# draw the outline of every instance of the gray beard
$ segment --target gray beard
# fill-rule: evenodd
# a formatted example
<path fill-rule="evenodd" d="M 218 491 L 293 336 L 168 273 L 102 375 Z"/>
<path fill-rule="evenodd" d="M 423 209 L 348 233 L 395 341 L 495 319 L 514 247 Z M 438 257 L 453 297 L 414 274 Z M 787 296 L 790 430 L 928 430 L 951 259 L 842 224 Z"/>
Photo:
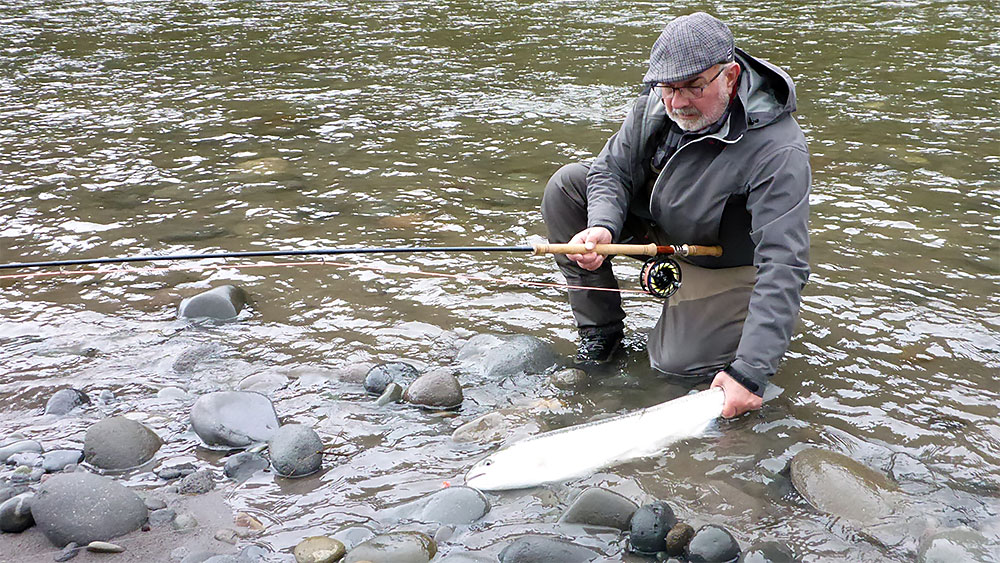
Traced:
<path fill-rule="evenodd" d="M 716 103 L 709 113 L 702 113 L 693 107 L 685 108 L 685 110 L 693 110 L 693 114 L 686 111 L 682 112 L 675 111 L 665 104 L 665 108 L 668 115 L 682 130 L 692 132 L 701 130 L 713 124 L 721 118 L 725 112 L 729 103 L 730 93 L 723 88 L 720 88 L 716 96 Z"/>

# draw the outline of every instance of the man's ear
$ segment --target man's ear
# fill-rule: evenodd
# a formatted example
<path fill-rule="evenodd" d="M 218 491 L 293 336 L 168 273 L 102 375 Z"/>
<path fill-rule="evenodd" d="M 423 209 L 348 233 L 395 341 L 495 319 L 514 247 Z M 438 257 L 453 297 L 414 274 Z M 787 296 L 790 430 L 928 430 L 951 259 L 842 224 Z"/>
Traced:
<path fill-rule="evenodd" d="M 737 82 L 742 69 L 739 64 L 734 62 L 725 71 L 726 77 L 729 82 L 729 87 L 732 88 Z"/>

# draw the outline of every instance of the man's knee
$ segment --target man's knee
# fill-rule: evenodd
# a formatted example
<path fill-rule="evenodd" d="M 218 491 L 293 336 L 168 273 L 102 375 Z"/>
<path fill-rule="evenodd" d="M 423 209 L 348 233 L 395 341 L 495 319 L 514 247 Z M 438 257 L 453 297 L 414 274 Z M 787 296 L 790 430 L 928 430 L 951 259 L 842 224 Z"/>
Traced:
<path fill-rule="evenodd" d="M 543 217 L 547 223 L 555 213 L 564 213 L 568 207 L 586 208 L 586 177 L 590 167 L 582 163 L 572 163 L 563 166 L 551 176 L 545 187 L 541 209 Z"/>

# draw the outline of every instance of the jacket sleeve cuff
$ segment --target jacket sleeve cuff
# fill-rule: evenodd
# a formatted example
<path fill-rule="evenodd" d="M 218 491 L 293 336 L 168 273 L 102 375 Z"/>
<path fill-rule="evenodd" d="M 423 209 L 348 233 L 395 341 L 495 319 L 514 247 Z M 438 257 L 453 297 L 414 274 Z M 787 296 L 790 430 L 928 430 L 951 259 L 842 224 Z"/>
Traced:
<path fill-rule="evenodd" d="M 761 374 L 755 374 L 745 363 L 738 359 L 736 359 L 722 370 L 728 374 L 735 380 L 748 390 L 762 398 L 769 381 L 769 376 Z"/>

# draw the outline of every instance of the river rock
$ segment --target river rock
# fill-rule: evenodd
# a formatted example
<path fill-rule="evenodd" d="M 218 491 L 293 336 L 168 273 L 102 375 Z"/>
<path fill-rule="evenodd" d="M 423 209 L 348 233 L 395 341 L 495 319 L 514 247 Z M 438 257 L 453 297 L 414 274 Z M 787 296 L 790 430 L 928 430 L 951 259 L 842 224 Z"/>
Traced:
<path fill-rule="evenodd" d="M 313 474 L 321 468 L 324 445 L 318 434 L 312 428 L 302 425 L 293 424 L 282 426 L 277 430 L 269 443 L 269 452 L 272 466 L 277 474 L 286 477 L 301 477 Z"/>
<path fill-rule="evenodd" d="M 387 385 L 385 389 L 375 402 L 379 406 L 384 406 L 393 403 L 399 402 L 402 398 L 405 390 L 397 383 L 392 382 Z"/>
<path fill-rule="evenodd" d="M 490 412 L 464 424 L 455 430 L 452 435 L 452 440 L 461 443 L 487 443 L 504 439 L 511 429 L 511 425 L 505 416 L 499 412 Z"/>
<path fill-rule="evenodd" d="M 224 467 L 224 474 L 228 478 L 238 482 L 242 482 L 248 479 L 254 474 L 267 468 L 271 464 L 260 453 L 254 452 L 241 452 L 226 459 Z"/>
<path fill-rule="evenodd" d="M 19 533 L 34 525 L 34 520 L 32 516 L 31 507 L 32 495 L 29 493 L 24 493 L 9 499 L 0 504 L 0 531 L 8 533 Z"/>
<path fill-rule="evenodd" d="M 32 502 L 32 513 L 38 527 L 55 546 L 62 546 L 70 542 L 86 544 L 96 540 L 107 540 L 137 530 L 146 521 L 148 512 L 141 498 L 135 493 L 109 478 L 89 473 L 79 472 L 54 474 L 42 484 Z"/>
<path fill-rule="evenodd" d="M 554 372 L 550 377 L 550 381 L 557 386 L 562 387 L 574 387 L 583 384 L 588 378 L 587 372 L 578 368 L 569 368 Z"/>
<path fill-rule="evenodd" d="M 157 393 L 157 398 L 162 400 L 183 401 L 190 399 L 191 395 L 181 388 L 172 386 L 160 389 Z"/>
<path fill-rule="evenodd" d="M 185 462 L 183 463 L 177 464 L 154 470 L 154 473 L 160 478 L 168 481 L 178 479 L 187 476 L 196 472 L 197 468 L 190 462 Z"/>
<path fill-rule="evenodd" d="M 179 305 L 178 317 L 185 318 L 197 318 L 204 317 L 222 320 L 236 318 L 246 303 L 246 293 L 241 289 L 231 285 L 224 285 L 183 300 Z"/>
<path fill-rule="evenodd" d="M 591 550 L 567 541 L 543 536 L 524 536 L 515 540 L 504 548 L 499 555 L 500 563 L 578 563 L 592 561 L 600 555 Z"/>
<path fill-rule="evenodd" d="M 456 377 L 449 370 L 435 370 L 421 376 L 408 386 L 403 396 L 405 402 L 423 407 L 448 409 L 460 406 L 463 400 L 463 394 L 461 385 Z"/>
<path fill-rule="evenodd" d="M 344 544 L 336 540 L 323 536 L 315 536 L 306 538 L 295 547 L 293 552 L 296 563 L 333 563 L 339 560 L 345 554 L 346 550 Z"/>
<path fill-rule="evenodd" d="M 707 525 L 700 528 L 691 539 L 688 545 L 688 560 L 693 563 L 713 563 L 734 562 L 740 557 L 740 546 L 733 536 L 724 528 L 714 525 Z"/>
<path fill-rule="evenodd" d="M 66 388 L 55 392 L 49 399 L 46 404 L 44 414 L 63 415 L 67 414 L 76 408 L 91 402 L 89 396 L 85 393 L 76 389 Z"/>
<path fill-rule="evenodd" d="M 40 443 L 34 440 L 20 440 L 0 448 L 0 462 L 6 462 L 9 457 L 17 453 L 28 452 L 41 453 L 43 449 Z"/>
<path fill-rule="evenodd" d="M 930 563 L 975 562 L 997 561 L 995 551 L 991 554 L 988 545 L 988 540 L 979 532 L 971 528 L 962 526 L 956 528 L 939 531 L 925 538 L 920 542 L 917 559 L 918 563 Z"/>
<path fill-rule="evenodd" d="M 153 527 L 162 527 L 172 523 L 176 516 L 176 511 L 169 508 L 163 508 L 149 512 L 148 523 Z"/>
<path fill-rule="evenodd" d="M 78 555 L 82 548 L 75 542 L 70 542 L 56 555 L 54 557 L 54 561 L 59 562 L 64 562 L 74 558 Z"/>
<path fill-rule="evenodd" d="M 402 362 L 391 362 L 376 365 L 370 368 L 365 377 L 364 382 L 365 390 L 369 393 L 375 395 L 380 395 L 385 391 L 388 384 L 394 382 L 402 386 L 414 380 L 418 377 L 418 372 L 416 368 L 409 364 Z"/>
<path fill-rule="evenodd" d="M 248 376 L 242 379 L 237 385 L 240 390 L 249 391 L 255 391 L 264 394 L 272 393 L 285 386 L 288 382 L 289 378 L 283 374 L 271 372 L 266 372 Z"/>
<path fill-rule="evenodd" d="M 629 499 L 615 492 L 599 487 L 592 487 L 583 491 L 560 518 L 559 522 L 616 528 L 620 530 L 628 530 L 630 526 L 630 521 L 638 506 Z"/>
<path fill-rule="evenodd" d="M 122 416 L 115 416 L 98 421 L 87 430 L 84 442 L 84 453 L 86 461 L 97 468 L 105 470 L 124 470 L 143 465 L 151 459 L 163 443 L 159 436 L 147 427 L 140 423 Z"/>
<path fill-rule="evenodd" d="M 359 563 L 363 561 L 370 561 L 380 563 L 427 563 L 435 556 L 437 549 L 435 542 L 427 535 L 417 532 L 397 532 L 377 536 L 356 546 L 344 558 L 344 563 Z"/>
<path fill-rule="evenodd" d="M 279 426 L 277 415 L 270 399 L 260 393 L 241 391 L 222 391 L 202 395 L 193 405 L 190 416 L 190 421 L 195 432 L 209 448 L 218 449 L 245 448 L 256 443 L 269 441 Z"/>
<path fill-rule="evenodd" d="M 47 472 L 52 473 L 60 471 L 69 465 L 81 462 L 84 458 L 84 452 L 80 450 L 63 449 L 46 452 L 41 456 L 42 462 L 42 468 Z"/>
<path fill-rule="evenodd" d="M 834 516 L 840 517 L 861 525 L 878 523 L 894 511 L 896 485 L 885 476 L 842 454 L 826 450 L 811 448 L 797 453 L 790 462 L 790 473 L 793 486 L 814 508 Z"/>
<path fill-rule="evenodd" d="M 761 541 L 753 544 L 744 554 L 742 559 L 742 563 L 795 563 L 799 561 L 792 550 L 788 546 L 783 543 L 774 541 Z"/>
<path fill-rule="evenodd" d="M 184 477 L 177 483 L 177 492 L 180 494 L 188 494 L 192 495 L 199 494 L 203 494 L 213 489 L 215 485 L 214 477 L 211 470 L 206 469 L 195 472 Z"/>
<path fill-rule="evenodd" d="M 630 524 L 630 545 L 634 551 L 645 554 L 653 554 L 665 550 L 665 539 L 668 532 L 676 525 L 677 521 L 672 508 L 665 502 L 659 500 L 636 509 L 632 516 Z"/>
<path fill-rule="evenodd" d="M 665 552 L 671 556 L 680 556 L 685 552 L 691 539 L 695 534 L 694 528 L 687 523 L 679 522 L 672 527 L 665 537 Z"/>
<path fill-rule="evenodd" d="M 490 379 L 505 377 L 521 373 L 540 373 L 557 363 L 557 356 L 549 345 L 536 337 L 525 335 L 502 335 L 482 334 L 472 338 L 460 349 L 456 359 L 464 369 Z"/>
<path fill-rule="evenodd" d="M 20 452 L 10 456 L 6 462 L 8 465 L 21 466 L 32 468 L 39 466 L 41 466 L 43 459 L 42 455 L 34 452 Z"/>
<path fill-rule="evenodd" d="M 472 488 L 463 486 L 451 486 L 433 492 L 414 501 L 405 504 L 391 511 L 396 518 L 414 520 L 426 523 L 436 523 L 446 525 L 462 525 L 471 524 L 485 515 L 490 509 L 490 503 L 482 492 Z"/>

